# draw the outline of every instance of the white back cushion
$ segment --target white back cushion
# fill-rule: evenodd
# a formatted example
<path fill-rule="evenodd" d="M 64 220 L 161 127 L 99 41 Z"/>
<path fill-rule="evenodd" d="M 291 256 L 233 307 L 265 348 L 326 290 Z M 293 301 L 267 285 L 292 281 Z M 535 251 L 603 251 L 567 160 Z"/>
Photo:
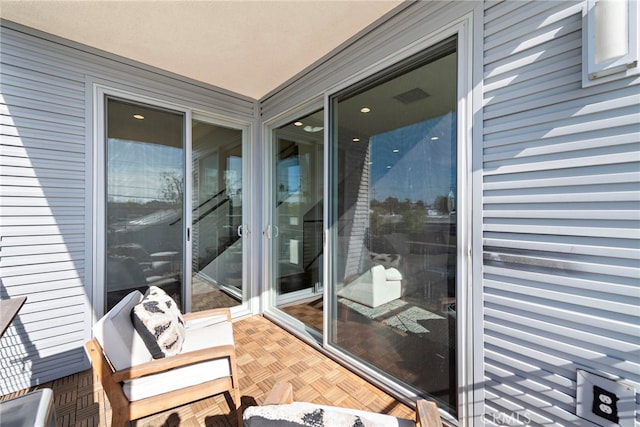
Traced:
<path fill-rule="evenodd" d="M 371 267 L 372 281 L 373 285 L 376 286 L 384 285 L 387 279 L 386 272 L 385 268 L 381 265 L 373 265 L 375 266 Z"/>
<path fill-rule="evenodd" d="M 134 291 L 126 296 L 93 326 L 94 335 L 100 344 L 106 356 L 116 370 L 120 370 L 152 360 L 152 356 L 141 338 L 135 330 L 131 318 L 131 309 L 142 300 L 143 296 L 139 291 Z"/>

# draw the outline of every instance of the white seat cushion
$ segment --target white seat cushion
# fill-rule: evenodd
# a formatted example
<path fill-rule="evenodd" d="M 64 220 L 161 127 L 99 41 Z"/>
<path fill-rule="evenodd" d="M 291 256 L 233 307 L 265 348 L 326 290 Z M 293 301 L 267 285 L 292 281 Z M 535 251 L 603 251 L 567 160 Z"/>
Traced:
<path fill-rule="evenodd" d="M 120 370 L 152 360 L 151 354 L 148 350 L 144 342 L 135 330 L 130 316 L 132 308 L 142 300 L 143 296 L 139 291 L 133 291 L 126 296 L 95 324 L 93 328 L 94 335 L 103 349 L 105 355 L 116 370 Z"/>
<path fill-rule="evenodd" d="M 186 329 L 186 337 L 183 346 L 182 352 L 194 351 L 197 350 L 210 347 L 224 345 L 234 345 L 233 328 L 232 323 L 225 321 L 225 322 L 210 324 L 205 324 L 199 327 L 189 323 L 191 326 Z"/>
<path fill-rule="evenodd" d="M 123 382 L 123 391 L 129 401 L 134 401 L 199 384 L 219 378 L 230 376 L 229 360 L 225 358 L 197 364 L 175 369 L 162 373 L 139 378 L 129 381 Z"/>
<path fill-rule="evenodd" d="M 224 377 L 230 376 L 230 366 L 228 358 L 224 358 L 175 369 L 164 373 L 147 376 L 128 381 L 123 384 L 123 391 L 129 400 L 133 401 L 187 387 Z M 234 345 L 232 324 L 228 322 L 223 323 L 205 324 L 201 327 L 193 326 L 186 328 L 186 336 L 182 349 L 182 353 L 220 345 Z"/>

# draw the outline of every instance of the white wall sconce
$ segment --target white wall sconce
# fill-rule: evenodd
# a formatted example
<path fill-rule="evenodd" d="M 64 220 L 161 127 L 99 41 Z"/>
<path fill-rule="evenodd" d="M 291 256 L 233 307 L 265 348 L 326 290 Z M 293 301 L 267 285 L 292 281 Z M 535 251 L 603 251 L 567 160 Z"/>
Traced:
<path fill-rule="evenodd" d="M 588 86 L 597 83 L 625 77 L 639 72 L 638 60 L 639 55 L 638 44 L 639 33 L 638 28 L 639 13 L 638 0 L 586 0 L 583 10 L 583 86 Z"/>

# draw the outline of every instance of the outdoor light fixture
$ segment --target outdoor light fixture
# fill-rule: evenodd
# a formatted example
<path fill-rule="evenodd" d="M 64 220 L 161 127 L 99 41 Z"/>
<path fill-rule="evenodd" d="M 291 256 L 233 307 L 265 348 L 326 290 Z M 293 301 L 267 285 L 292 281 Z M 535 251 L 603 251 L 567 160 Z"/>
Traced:
<path fill-rule="evenodd" d="M 432 142 L 433 141 L 435 141 L 439 140 L 439 137 L 438 136 L 435 136 L 431 137 Z"/>
<path fill-rule="evenodd" d="M 135 114 L 134 113 L 133 118 L 139 120 L 143 120 L 146 118 L 143 115 L 139 114 Z"/>
<path fill-rule="evenodd" d="M 639 31 L 638 27 L 639 7 L 637 0 L 586 0 L 583 12 L 583 85 L 606 77 L 615 75 L 619 78 L 638 73 L 639 69 L 638 65 L 639 53 L 638 41 Z"/>
<path fill-rule="evenodd" d="M 595 42 L 595 61 L 597 64 L 617 58 L 619 58 L 627 54 L 629 50 L 628 29 L 628 1 L 624 0 L 601 0 L 594 4 L 594 9 L 595 26 L 594 30 Z"/>
<path fill-rule="evenodd" d="M 363 113 L 368 113 L 372 110 L 368 107 L 364 107 L 360 109 L 360 112 Z"/>
<path fill-rule="evenodd" d="M 299 121 L 297 121 L 293 123 L 295 125 L 293 126 L 299 127 L 303 125 L 303 123 Z"/>
<path fill-rule="evenodd" d="M 359 142 L 360 140 L 360 138 L 358 137 L 354 137 L 352 140 L 352 142 Z"/>

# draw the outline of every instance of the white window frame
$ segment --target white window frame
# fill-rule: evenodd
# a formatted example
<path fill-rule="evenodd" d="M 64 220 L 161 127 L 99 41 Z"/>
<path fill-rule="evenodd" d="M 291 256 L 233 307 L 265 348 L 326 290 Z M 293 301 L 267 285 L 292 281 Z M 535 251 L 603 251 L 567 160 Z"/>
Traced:
<path fill-rule="evenodd" d="M 474 12 L 470 12 L 429 34 L 359 73 L 344 80 L 325 91 L 325 154 L 325 168 L 329 171 L 331 136 L 331 98 L 339 92 L 367 78 L 423 51 L 452 36 L 457 36 L 458 74 L 457 78 L 458 100 L 457 106 L 458 164 L 458 216 L 457 265 L 456 275 L 457 279 L 456 292 L 459 308 L 459 318 L 456 337 L 458 386 L 458 399 L 457 418 L 446 412 L 440 411 L 441 418 L 450 425 L 465 427 L 471 426 L 474 421 L 472 408 L 473 404 L 472 381 L 474 356 L 473 333 L 471 310 L 473 262 L 470 256 L 472 241 L 472 149 L 474 113 L 473 58 Z M 375 385 L 390 392 L 398 399 L 408 403 L 420 398 L 413 389 L 394 383 L 391 390 L 387 388 L 391 380 L 385 374 L 345 352 L 330 341 L 328 332 L 333 326 L 331 322 L 332 308 L 326 306 L 334 299 L 331 283 L 332 261 L 335 238 L 329 228 L 330 221 L 331 173 L 327 172 L 324 179 L 324 214 L 325 234 L 323 275 L 324 279 L 323 349 Z"/>
<path fill-rule="evenodd" d="M 94 213 L 91 234 L 94 244 L 90 254 L 94 262 L 92 274 L 92 302 L 93 306 L 91 324 L 105 314 L 104 307 L 105 301 L 104 266 L 106 237 L 104 227 L 105 223 L 106 199 L 104 184 L 106 178 L 105 163 L 106 128 L 105 101 L 109 96 L 158 108 L 164 108 L 184 114 L 185 126 L 184 133 L 185 143 L 185 177 L 192 177 L 191 162 L 186 160 L 191 158 L 191 126 L 194 118 L 216 125 L 229 127 L 243 132 L 243 168 L 248 171 L 255 169 L 250 163 L 252 143 L 254 137 L 253 124 L 249 121 L 204 110 L 165 100 L 159 97 L 145 95 L 140 91 L 133 91 L 118 84 L 91 79 L 86 83 L 92 86 L 90 103 L 93 113 L 91 118 L 92 130 L 92 158 L 91 162 L 93 194 L 91 205 Z M 250 266 L 250 252 L 255 245 L 251 231 L 255 228 L 253 223 L 254 217 L 248 208 L 243 213 L 243 226 L 249 248 L 243 251 L 243 274 L 246 279 L 241 304 L 231 308 L 232 317 L 238 317 L 257 313 L 257 306 L 253 304 L 251 296 L 257 294 L 253 286 L 256 267 Z M 248 205 L 248 200 L 254 200 L 252 175 L 247 174 L 243 179 L 243 204 Z M 191 277 L 191 245 L 187 243 L 185 236 L 184 271 L 185 277 Z M 183 284 L 185 307 L 191 308 L 191 290 Z M 191 209 L 184 208 L 184 224 L 191 224 Z M 185 200 L 191 200 L 191 185 L 186 185 L 185 190 Z"/>
<path fill-rule="evenodd" d="M 596 25 L 596 8 L 597 4 L 606 0 L 585 0 L 583 7 L 583 46 L 582 50 L 583 58 L 583 69 L 582 82 L 584 87 L 619 79 L 640 73 L 639 60 L 639 45 L 638 40 L 640 36 L 638 24 L 640 7 L 638 0 L 612 0 L 618 3 L 624 3 L 627 8 L 627 54 L 599 63 L 596 62 L 596 48 L 597 42 Z"/>
<path fill-rule="evenodd" d="M 273 144 L 276 142 L 272 131 L 292 121 L 313 113 L 324 108 L 324 97 L 316 96 L 311 99 L 281 113 L 263 123 L 262 132 L 264 144 L 262 146 L 261 157 L 265 166 L 262 174 L 263 180 L 262 184 L 263 204 L 262 216 L 264 227 L 262 247 L 263 254 L 262 259 L 262 271 L 263 277 L 268 278 L 264 281 L 264 287 L 260 290 L 261 298 L 261 312 L 267 316 L 275 319 L 282 324 L 297 331 L 300 337 L 313 346 L 319 346 L 322 341 L 322 334 L 310 329 L 301 321 L 279 310 L 277 304 L 277 295 L 271 285 L 273 272 L 272 246 L 271 230 L 269 229 L 276 220 L 273 216 L 273 197 L 272 181 L 274 162 Z"/>
<path fill-rule="evenodd" d="M 185 123 L 191 123 L 191 110 L 182 106 L 107 85 L 93 82 L 93 115 L 94 131 L 93 174 L 94 197 L 93 201 L 94 221 L 93 240 L 95 244 L 93 250 L 93 258 L 95 262 L 93 274 L 93 304 L 96 320 L 104 314 L 105 294 L 106 283 L 104 283 L 105 271 L 104 261 L 106 257 L 106 235 L 105 228 L 106 196 L 104 184 L 106 180 L 106 161 L 104 156 L 106 144 L 106 129 L 105 100 L 110 97 L 121 99 L 158 108 L 163 108 L 184 114 Z M 184 136 L 186 155 L 191 157 L 190 148 L 190 127 L 185 125 Z M 191 219 L 189 210 L 185 210 L 185 223 L 190 223 Z M 191 173 L 189 162 L 185 162 L 185 173 Z M 186 270 L 191 265 L 185 261 L 185 276 L 191 272 Z M 184 254 L 185 260 L 190 258 L 190 248 Z M 185 194 L 185 198 L 191 195 Z"/>

